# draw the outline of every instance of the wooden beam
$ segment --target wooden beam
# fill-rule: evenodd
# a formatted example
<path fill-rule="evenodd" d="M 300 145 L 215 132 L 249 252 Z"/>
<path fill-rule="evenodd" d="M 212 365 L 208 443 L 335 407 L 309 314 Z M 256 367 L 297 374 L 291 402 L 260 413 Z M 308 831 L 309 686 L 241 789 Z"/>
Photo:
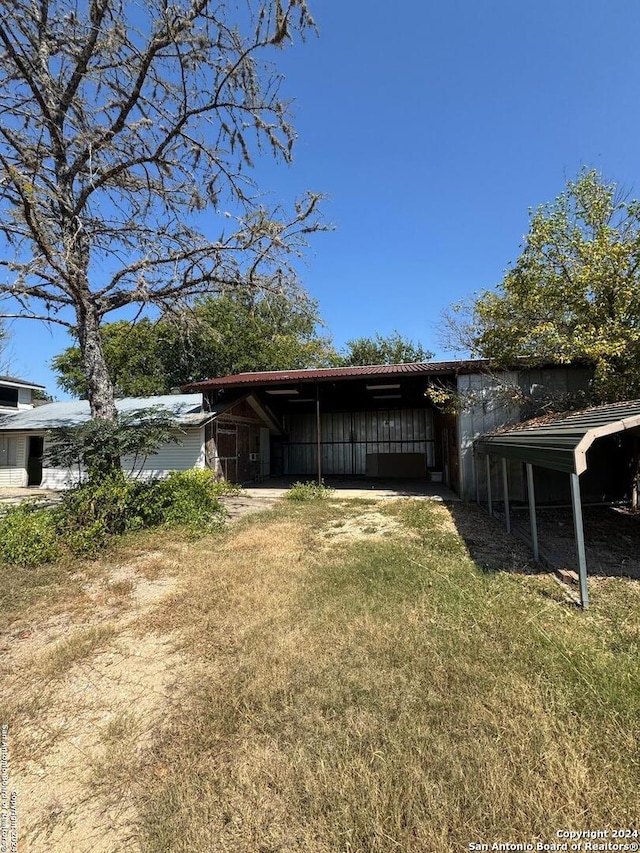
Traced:
<path fill-rule="evenodd" d="M 493 516 L 492 492 L 491 487 L 491 461 L 488 453 L 486 456 L 486 468 L 487 488 L 488 513 Z"/>
<path fill-rule="evenodd" d="M 322 485 L 322 469 L 321 465 L 322 461 L 321 446 L 321 428 L 320 405 L 319 386 L 316 382 L 316 421 L 317 443 L 317 477 L 318 485 Z"/>

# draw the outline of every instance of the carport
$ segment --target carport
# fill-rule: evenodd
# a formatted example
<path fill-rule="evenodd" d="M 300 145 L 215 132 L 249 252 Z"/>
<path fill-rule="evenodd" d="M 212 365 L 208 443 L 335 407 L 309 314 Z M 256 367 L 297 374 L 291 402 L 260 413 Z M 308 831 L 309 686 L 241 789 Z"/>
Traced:
<path fill-rule="evenodd" d="M 587 452 L 597 439 L 629 431 L 634 436 L 632 501 L 637 504 L 638 438 L 640 434 L 640 400 L 588 408 L 580 412 L 574 412 L 537 419 L 492 434 L 481 436 L 475 443 L 475 467 L 476 493 L 479 501 L 479 466 L 483 455 L 487 473 L 486 498 L 490 514 L 493 514 L 494 497 L 492 493 L 490 469 L 492 457 L 500 459 L 502 471 L 502 496 L 507 530 L 511 531 L 508 461 L 519 461 L 525 465 L 532 548 L 535 561 L 540 560 L 539 554 L 533 470 L 534 466 L 567 474 L 569 478 L 576 548 L 579 572 L 580 598 L 583 609 L 588 606 L 587 572 L 580 486 L 580 475 L 588 470 Z"/>

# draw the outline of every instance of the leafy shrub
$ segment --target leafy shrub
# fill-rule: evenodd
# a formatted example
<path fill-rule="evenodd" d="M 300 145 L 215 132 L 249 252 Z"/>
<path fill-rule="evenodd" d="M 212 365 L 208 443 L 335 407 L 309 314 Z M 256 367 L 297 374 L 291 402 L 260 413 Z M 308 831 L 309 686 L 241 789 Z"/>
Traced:
<path fill-rule="evenodd" d="M 298 501 L 302 502 L 321 499 L 325 499 L 329 497 L 333 494 L 334 490 L 316 482 L 311 481 L 307 482 L 297 482 L 293 484 L 286 494 L 287 499 L 293 501 Z"/>
<path fill-rule="evenodd" d="M 224 518 L 224 511 L 218 499 L 221 494 L 231 491 L 227 485 L 218 483 L 210 470 L 193 469 L 185 472 L 171 472 L 167 478 L 155 482 L 146 498 L 148 504 L 146 509 L 149 518 L 153 518 L 153 523 L 170 526 L 185 525 L 195 530 L 211 530 L 220 526 Z"/>
<path fill-rule="evenodd" d="M 10 508 L 0 519 L 0 558 L 2 562 L 25 566 L 32 566 L 55 561 L 60 555 L 59 543 L 52 513 L 32 503 L 24 502 L 18 506 Z"/>
<path fill-rule="evenodd" d="M 94 556 L 103 548 L 109 536 L 150 527 L 185 525 L 196 531 L 209 531 L 222 526 L 224 511 L 218 499 L 219 495 L 236 489 L 217 482 L 212 472 L 205 470 L 192 470 L 184 472 L 172 472 L 166 479 L 150 481 L 129 480 L 119 472 L 98 482 L 89 481 L 67 491 L 54 513 L 57 530 L 73 553 Z"/>
<path fill-rule="evenodd" d="M 103 546 L 108 536 L 120 534 L 132 529 L 139 529 L 148 525 L 143 509 L 145 502 L 143 498 L 144 492 L 150 487 L 146 484 L 133 480 L 128 480 L 118 472 L 99 481 L 91 481 L 83 483 L 65 492 L 60 504 L 54 511 L 55 524 L 59 532 L 74 553 L 87 554 L 94 554 Z"/>

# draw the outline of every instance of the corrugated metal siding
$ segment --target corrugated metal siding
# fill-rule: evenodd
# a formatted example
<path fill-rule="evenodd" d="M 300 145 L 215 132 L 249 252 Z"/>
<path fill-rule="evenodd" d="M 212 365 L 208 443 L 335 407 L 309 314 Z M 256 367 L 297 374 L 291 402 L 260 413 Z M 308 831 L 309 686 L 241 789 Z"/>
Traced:
<path fill-rule="evenodd" d="M 431 409 L 389 411 L 321 413 L 321 440 L 322 468 L 325 475 L 366 475 L 366 453 L 426 453 L 428 467 L 434 465 L 433 420 Z M 314 414 L 290 415 L 287 424 L 288 443 L 284 447 L 285 473 L 295 475 L 312 475 L 316 472 L 317 452 L 316 418 Z"/>
<path fill-rule="evenodd" d="M 464 375 L 458 377 L 457 383 L 459 392 L 468 402 L 459 416 L 460 468 L 460 496 L 465 500 L 475 500 L 475 486 L 473 466 L 473 443 L 475 439 L 506 424 L 518 422 L 520 415 L 519 406 L 509 401 L 507 395 L 499 393 L 502 387 L 518 385 L 519 377 L 516 372 L 503 372 L 492 376 L 484 374 Z M 513 466 L 510 476 L 510 488 L 520 494 L 522 488 L 521 466 Z M 479 477 L 483 489 L 485 478 L 484 467 L 480 466 Z M 498 471 L 494 488 L 498 487 Z"/>
<path fill-rule="evenodd" d="M 16 436 L 16 467 L 0 467 L 0 488 L 5 487 L 26 487 L 28 484 L 28 477 L 26 457 L 27 440 L 26 436 Z"/>
<path fill-rule="evenodd" d="M 284 382 L 311 382 L 327 380 L 374 377 L 379 378 L 386 375 L 423 375 L 454 374 L 462 370 L 473 372 L 485 369 L 490 363 L 482 358 L 461 361 L 405 363 L 386 365 L 369 365 L 335 368 L 303 369 L 234 374 L 229 376 L 207 379 L 185 385 L 184 389 L 227 387 L 250 385 L 256 386 Z"/>

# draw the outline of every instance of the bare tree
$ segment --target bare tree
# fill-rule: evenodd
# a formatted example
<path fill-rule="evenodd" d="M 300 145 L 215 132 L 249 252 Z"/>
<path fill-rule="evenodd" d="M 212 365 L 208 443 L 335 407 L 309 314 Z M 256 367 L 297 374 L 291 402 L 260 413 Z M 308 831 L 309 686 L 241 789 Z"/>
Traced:
<path fill-rule="evenodd" d="M 66 325 L 79 339 L 93 417 L 115 419 L 113 389 L 102 350 L 99 327 L 106 314 L 129 305 L 168 307 L 202 293 L 245 287 L 289 292 L 297 287 L 294 263 L 309 233 L 319 229 L 318 196 L 310 192 L 296 201 L 291 212 L 266 206 L 251 175 L 254 157 L 264 151 L 289 162 L 295 133 L 289 122 L 289 106 L 280 95 L 281 76 L 270 62 L 270 55 L 315 27 L 304 0 L 266 0 L 236 4 L 203 0 L 6 0 L 0 9 L 0 231 L 10 247 L 0 262 L 6 273 L 0 279 L 0 316 L 29 318 Z"/>

